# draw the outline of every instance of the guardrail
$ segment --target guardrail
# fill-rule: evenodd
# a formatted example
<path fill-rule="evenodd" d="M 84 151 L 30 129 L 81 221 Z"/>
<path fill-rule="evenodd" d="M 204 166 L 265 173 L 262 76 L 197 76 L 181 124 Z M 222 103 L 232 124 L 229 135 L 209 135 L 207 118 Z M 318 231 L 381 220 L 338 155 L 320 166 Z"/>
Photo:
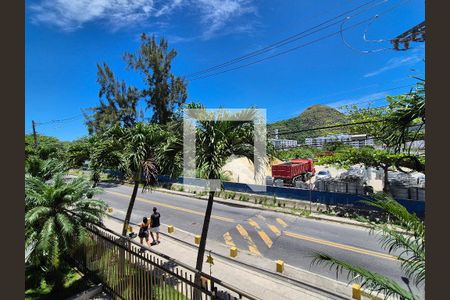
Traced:
<path fill-rule="evenodd" d="M 345 193 L 321 191 L 296 188 L 270 186 L 266 186 L 266 191 L 261 192 L 261 185 L 249 184 L 223 181 L 223 188 L 230 191 L 262 195 L 273 197 L 274 196 L 282 198 L 286 198 L 295 200 L 308 201 L 329 205 L 344 206 L 351 206 L 356 208 L 369 209 L 374 209 L 360 202 L 362 200 L 372 199 L 371 197 L 366 195 L 360 195 Z M 395 198 L 399 203 L 406 207 L 409 212 L 414 213 L 419 217 L 424 217 L 425 213 L 425 201 L 419 201 Z M 206 187 L 206 182 L 204 179 L 194 178 L 185 178 L 184 182 L 182 177 L 175 179 L 163 175 L 158 177 L 161 183 L 184 183 L 190 185 L 202 187 Z"/>
<path fill-rule="evenodd" d="M 107 291 L 117 299 L 135 300 L 140 299 L 194 299 L 199 300 L 218 299 L 245 299 L 254 300 L 258 299 L 218 279 L 191 267 L 168 256 L 148 248 L 143 249 L 141 245 L 133 241 L 129 237 L 118 234 L 98 224 L 85 223 L 85 227 L 89 233 L 89 241 L 78 249 L 72 259 L 85 271 L 92 274 L 101 281 Z M 196 276 L 201 277 L 201 284 L 196 283 Z"/>

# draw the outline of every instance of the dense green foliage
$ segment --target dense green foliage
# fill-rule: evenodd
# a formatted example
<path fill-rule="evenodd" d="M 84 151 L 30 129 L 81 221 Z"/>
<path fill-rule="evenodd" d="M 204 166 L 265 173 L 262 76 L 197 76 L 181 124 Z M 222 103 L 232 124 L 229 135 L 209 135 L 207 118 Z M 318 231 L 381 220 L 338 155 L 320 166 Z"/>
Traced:
<path fill-rule="evenodd" d="M 134 205 L 139 185 L 142 181 L 147 186 L 156 181 L 158 172 L 158 155 L 166 144 L 169 133 L 157 124 L 151 124 L 140 122 L 131 127 L 121 127 L 118 125 L 112 127 L 99 137 L 99 143 L 92 156 L 92 163 L 100 169 L 108 166 L 122 171 L 134 181 L 134 188 L 130 200 L 126 215 L 122 235 L 126 234 Z"/>
<path fill-rule="evenodd" d="M 409 93 L 387 97 L 388 103 L 387 107 L 368 107 L 362 108 L 355 105 L 351 105 L 344 108 L 351 123 L 368 122 L 372 123 L 360 124 L 348 127 L 349 132 L 357 134 L 360 133 L 365 133 L 375 138 L 376 143 L 387 147 L 394 152 L 409 152 L 405 145 L 406 142 L 423 139 L 425 132 L 424 128 L 425 118 L 425 82 L 420 82 Z"/>
<path fill-rule="evenodd" d="M 165 124 L 173 119 L 175 110 L 183 105 L 187 98 L 186 83 L 184 79 L 171 73 L 171 68 L 172 60 L 176 57 L 177 53 L 175 49 L 168 50 L 168 41 L 162 37 L 158 43 L 155 36 L 150 37 L 145 34 L 141 34 L 141 45 L 135 54 L 127 53 L 124 55 L 129 67 L 141 73 L 143 77 L 146 87 L 141 92 L 144 98 L 148 108 L 153 110 L 151 121 L 160 124 Z"/>
<path fill-rule="evenodd" d="M 55 287 L 51 278 L 46 279 L 45 276 L 37 276 L 41 273 L 40 269 L 33 267 L 26 267 L 25 272 L 25 300 L 42 300 L 63 299 L 67 299 L 72 296 L 86 290 L 93 286 L 87 277 L 88 276 L 82 276 L 79 271 L 69 266 L 67 266 L 63 272 L 62 281 L 64 290 L 59 290 Z"/>
<path fill-rule="evenodd" d="M 125 127 L 132 127 L 138 120 L 138 118 L 143 116 L 143 113 L 136 108 L 140 97 L 140 91 L 135 87 L 128 87 L 124 81 L 119 81 L 114 75 L 112 71 L 106 63 L 103 63 L 103 66 L 98 64 L 97 81 L 100 86 L 99 94 L 100 100 L 100 105 L 87 110 L 92 112 L 91 116 L 85 112 L 86 123 L 89 134 L 99 133 L 103 133 L 111 126 L 118 124 Z"/>
<path fill-rule="evenodd" d="M 124 58 L 129 69 L 137 71 L 143 77 L 144 89 L 139 89 L 133 86 L 129 86 L 122 80 L 118 80 L 106 63 L 98 64 L 97 82 L 101 85 L 99 91 L 100 105 L 89 108 L 85 114 L 86 124 L 91 135 L 96 133 L 100 134 L 106 132 L 111 126 L 132 127 L 137 123 L 144 121 L 144 111 L 139 109 L 141 101 L 145 102 L 146 108 L 152 110 L 151 123 L 166 124 L 177 117 L 177 111 L 185 102 L 187 98 L 186 83 L 182 77 L 175 76 L 171 71 L 172 60 L 177 56 L 175 49 L 169 49 L 167 40 L 162 38 L 157 42 L 155 36 L 150 37 L 142 33 L 141 38 L 141 44 L 135 53 L 125 53 Z"/>
<path fill-rule="evenodd" d="M 315 105 L 308 108 L 303 112 L 299 116 L 285 120 L 276 122 L 268 125 L 268 133 L 273 134 L 273 129 L 279 129 L 280 133 L 284 131 L 295 131 L 308 129 L 321 127 L 329 125 L 340 124 L 346 123 L 346 116 L 342 113 L 335 109 L 325 105 Z M 316 130 L 314 131 L 307 131 L 298 133 L 286 134 L 280 134 L 278 138 L 294 139 L 303 142 L 306 137 L 315 137 L 326 134 L 343 132 L 340 130 Z"/>
<path fill-rule="evenodd" d="M 64 275 L 62 271 L 66 263 L 65 259 L 78 245 L 86 240 L 87 233 L 83 225 L 84 221 L 97 222 L 102 222 L 102 217 L 105 212 L 106 204 L 102 201 L 88 198 L 88 195 L 92 195 L 98 191 L 91 188 L 90 183 L 81 177 L 69 181 L 65 180 L 63 174 L 57 174 L 48 182 L 44 182 L 39 178 L 27 174 L 25 178 L 25 246 L 28 253 L 27 264 L 41 269 L 43 274 L 52 278 L 56 289 L 62 288 Z M 76 213 L 81 218 L 74 218 L 71 212 Z"/>
<path fill-rule="evenodd" d="M 283 160 L 287 160 L 295 158 L 308 158 L 315 159 L 317 154 L 321 151 L 319 149 L 307 147 L 305 146 L 306 147 L 291 148 L 293 149 L 283 150 L 279 150 L 276 155 L 278 159 Z"/>
<path fill-rule="evenodd" d="M 34 140 L 33 135 L 25 135 L 25 173 L 30 174 L 33 176 L 38 177 L 45 181 L 49 179 L 56 174 L 66 171 L 69 167 L 65 159 L 65 155 L 67 147 L 67 143 L 64 143 L 55 138 L 41 135 L 36 136 L 38 141 L 37 146 L 34 146 Z"/>

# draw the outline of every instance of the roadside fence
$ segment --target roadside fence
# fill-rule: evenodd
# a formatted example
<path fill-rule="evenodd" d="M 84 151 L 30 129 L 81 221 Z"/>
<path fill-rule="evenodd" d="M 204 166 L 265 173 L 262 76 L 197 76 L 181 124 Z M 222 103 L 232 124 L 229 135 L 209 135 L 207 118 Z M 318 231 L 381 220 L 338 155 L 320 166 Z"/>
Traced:
<path fill-rule="evenodd" d="M 85 226 L 89 233 L 88 242 L 78 249 L 72 258 L 82 270 L 92 275 L 102 283 L 107 291 L 116 299 L 137 300 L 144 299 L 183 300 L 187 299 L 206 300 L 212 299 L 223 300 L 245 299 L 254 300 L 258 299 L 214 277 L 193 268 L 154 250 L 145 248 L 128 237 L 120 235 L 108 229 L 88 222 Z M 197 275 L 201 279 L 199 285 L 196 280 Z"/>

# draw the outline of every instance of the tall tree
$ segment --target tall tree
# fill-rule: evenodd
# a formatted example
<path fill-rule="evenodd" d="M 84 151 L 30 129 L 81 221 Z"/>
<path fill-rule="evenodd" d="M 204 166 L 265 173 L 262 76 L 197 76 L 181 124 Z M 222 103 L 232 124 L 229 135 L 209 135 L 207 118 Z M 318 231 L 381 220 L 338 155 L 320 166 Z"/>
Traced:
<path fill-rule="evenodd" d="M 205 118 L 201 118 L 197 121 L 196 132 L 196 151 L 195 155 L 196 167 L 208 179 L 216 180 L 221 178 L 221 169 L 229 158 L 233 156 L 245 157 L 254 162 L 255 157 L 262 163 L 267 163 L 267 157 L 263 157 L 259 155 L 254 156 L 253 136 L 254 128 L 252 121 L 238 121 L 248 119 L 255 114 L 254 110 L 250 109 L 234 114 L 229 114 L 225 110 L 216 114 L 210 114 Z M 200 271 L 202 270 L 204 256 L 207 237 L 213 205 L 215 191 L 210 189 L 202 230 L 196 265 L 196 269 Z M 200 105 L 190 105 L 187 107 L 196 109 L 200 116 L 205 116 L 209 113 Z M 196 278 L 197 282 L 201 278 Z"/>
<path fill-rule="evenodd" d="M 395 150 L 399 151 L 403 150 L 410 154 L 411 145 L 407 150 L 406 148 L 407 142 L 410 142 L 420 138 L 423 139 L 425 134 L 424 130 L 425 122 L 425 81 L 421 79 L 409 93 L 402 95 L 387 97 L 390 103 L 389 105 L 392 111 L 391 115 L 389 116 L 390 124 L 390 133 L 387 138 L 391 144 L 395 145 Z"/>
<path fill-rule="evenodd" d="M 131 127 L 143 116 L 143 112 L 138 109 L 138 102 L 141 95 L 138 89 L 132 86 L 127 86 L 125 82 L 117 79 L 107 64 L 103 62 L 103 65 L 97 64 L 97 81 L 100 86 L 99 92 L 100 104 L 101 105 L 87 109 L 93 114 L 84 113 L 89 134 L 100 133 L 105 132 L 108 128 L 117 124 L 124 127 Z"/>
<path fill-rule="evenodd" d="M 158 151 L 164 144 L 168 135 L 158 124 L 147 124 L 140 122 L 134 126 L 129 128 L 124 128 L 117 125 L 109 129 L 102 137 L 104 141 L 95 155 L 96 164 L 101 165 L 110 165 L 122 170 L 131 177 L 134 183 L 133 191 L 130 199 L 123 227 L 122 235 L 126 234 L 136 198 L 138 189 L 141 182 L 148 185 L 154 182 L 158 173 L 157 162 Z M 113 155 L 102 155 L 102 153 L 113 153 Z"/>
<path fill-rule="evenodd" d="M 185 103 L 187 98 L 186 83 L 182 77 L 178 77 L 171 73 L 171 68 L 172 60 L 176 57 L 177 53 L 174 49 L 169 50 L 167 40 L 161 37 L 159 44 L 154 36 L 150 37 L 145 34 L 141 34 L 141 45 L 135 54 L 127 53 L 123 56 L 127 62 L 129 67 L 142 73 L 146 84 L 146 88 L 142 90 L 142 96 L 145 97 L 147 107 L 153 110 L 152 122 L 160 124 L 165 124 L 173 118 L 175 110 Z"/>
<path fill-rule="evenodd" d="M 362 108 L 356 105 L 345 106 L 344 108 L 351 122 L 358 123 L 363 121 L 368 123 L 355 125 L 348 128 L 353 133 L 365 133 L 375 138 L 376 142 L 383 145 L 395 153 L 404 152 L 409 153 L 410 149 L 406 149 L 406 143 L 424 137 L 425 109 L 425 82 L 421 80 L 407 93 L 394 96 L 387 96 L 388 105 L 380 107 L 368 107 Z"/>

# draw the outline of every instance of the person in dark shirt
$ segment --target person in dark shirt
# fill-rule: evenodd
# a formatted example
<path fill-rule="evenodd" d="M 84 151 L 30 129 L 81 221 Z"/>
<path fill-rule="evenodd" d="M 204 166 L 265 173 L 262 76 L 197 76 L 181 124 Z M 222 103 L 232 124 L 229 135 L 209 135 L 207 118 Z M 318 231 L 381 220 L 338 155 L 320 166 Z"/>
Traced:
<path fill-rule="evenodd" d="M 156 207 L 153 208 L 153 213 L 150 218 L 151 219 L 150 228 L 150 234 L 153 240 L 153 244 L 158 244 L 160 243 L 159 238 L 160 217 L 160 213 L 158 212 Z M 156 240 L 155 242 L 154 233 L 153 235 L 154 231 L 156 234 Z"/>
<path fill-rule="evenodd" d="M 149 229 L 150 223 L 146 216 L 145 218 L 144 216 L 142 223 L 139 226 L 139 233 L 138 235 L 140 239 L 140 243 L 143 244 L 143 239 L 145 238 L 147 245 L 149 241 Z"/>

